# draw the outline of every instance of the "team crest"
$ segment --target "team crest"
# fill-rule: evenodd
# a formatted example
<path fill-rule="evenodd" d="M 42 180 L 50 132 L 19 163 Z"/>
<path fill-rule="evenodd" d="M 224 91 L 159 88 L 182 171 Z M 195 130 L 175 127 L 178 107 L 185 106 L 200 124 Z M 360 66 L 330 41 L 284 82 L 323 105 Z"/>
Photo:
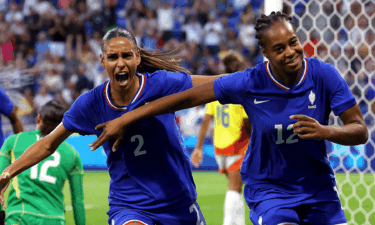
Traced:
<path fill-rule="evenodd" d="M 312 92 L 312 89 L 308 97 L 311 104 L 311 105 L 308 106 L 308 109 L 316 108 L 316 105 L 314 105 L 315 99 L 315 95 L 316 97 L 315 93 Z"/>

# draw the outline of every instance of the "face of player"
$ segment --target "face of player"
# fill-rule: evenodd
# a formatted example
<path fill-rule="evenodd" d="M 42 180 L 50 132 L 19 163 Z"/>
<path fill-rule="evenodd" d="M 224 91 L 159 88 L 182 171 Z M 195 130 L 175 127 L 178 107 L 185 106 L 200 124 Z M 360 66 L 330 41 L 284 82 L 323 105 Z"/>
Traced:
<path fill-rule="evenodd" d="M 303 67 L 302 61 L 304 57 L 303 54 L 303 49 L 295 32 L 291 23 L 284 21 L 280 21 L 271 26 L 266 32 L 263 37 L 263 39 L 266 47 L 261 49 L 266 58 L 267 57 L 271 64 L 274 73 L 276 73 L 280 76 L 298 75 L 302 73 Z"/>
<path fill-rule="evenodd" d="M 108 74 L 111 81 L 111 88 L 120 91 L 125 90 L 129 90 L 133 86 L 134 79 L 136 72 L 137 66 L 140 64 L 141 60 L 139 52 L 136 47 L 131 41 L 124 37 L 117 37 L 109 40 L 105 43 L 103 54 L 100 56 L 101 60 L 101 64 L 106 70 Z"/>

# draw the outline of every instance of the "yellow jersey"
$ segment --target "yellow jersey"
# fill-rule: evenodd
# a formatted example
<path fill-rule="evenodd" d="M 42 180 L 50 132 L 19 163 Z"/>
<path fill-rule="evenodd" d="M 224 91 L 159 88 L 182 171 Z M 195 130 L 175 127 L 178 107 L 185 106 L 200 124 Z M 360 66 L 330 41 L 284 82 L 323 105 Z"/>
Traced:
<path fill-rule="evenodd" d="M 238 154 L 243 148 L 247 147 L 249 140 L 249 136 L 246 134 L 243 119 L 248 118 L 244 108 L 240 105 L 236 105 L 232 104 L 222 105 L 217 101 L 209 103 L 205 106 L 205 110 L 206 114 L 214 116 L 215 123 L 214 130 L 214 139 L 215 153 L 222 155 L 229 155 Z"/>

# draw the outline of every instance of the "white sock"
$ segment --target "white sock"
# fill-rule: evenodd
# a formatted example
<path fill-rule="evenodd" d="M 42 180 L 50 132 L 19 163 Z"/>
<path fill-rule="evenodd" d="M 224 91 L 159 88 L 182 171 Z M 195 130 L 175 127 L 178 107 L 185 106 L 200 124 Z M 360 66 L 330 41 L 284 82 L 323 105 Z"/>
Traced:
<path fill-rule="evenodd" d="M 241 225 L 245 225 L 244 210 L 244 204 L 242 199 L 242 195 L 239 192 L 228 190 L 226 194 L 224 205 L 224 220 L 223 225 L 234 225 L 232 224 Z"/>

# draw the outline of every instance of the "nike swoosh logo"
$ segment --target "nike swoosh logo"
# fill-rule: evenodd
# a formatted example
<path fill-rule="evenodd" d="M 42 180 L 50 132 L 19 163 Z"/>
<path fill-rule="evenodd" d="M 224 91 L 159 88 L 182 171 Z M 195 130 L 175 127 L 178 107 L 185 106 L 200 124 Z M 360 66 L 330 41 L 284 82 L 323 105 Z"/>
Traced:
<path fill-rule="evenodd" d="M 257 101 L 255 98 L 254 100 L 254 104 L 259 104 L 264 103 L 269 101 L 271 100 Z"/>

